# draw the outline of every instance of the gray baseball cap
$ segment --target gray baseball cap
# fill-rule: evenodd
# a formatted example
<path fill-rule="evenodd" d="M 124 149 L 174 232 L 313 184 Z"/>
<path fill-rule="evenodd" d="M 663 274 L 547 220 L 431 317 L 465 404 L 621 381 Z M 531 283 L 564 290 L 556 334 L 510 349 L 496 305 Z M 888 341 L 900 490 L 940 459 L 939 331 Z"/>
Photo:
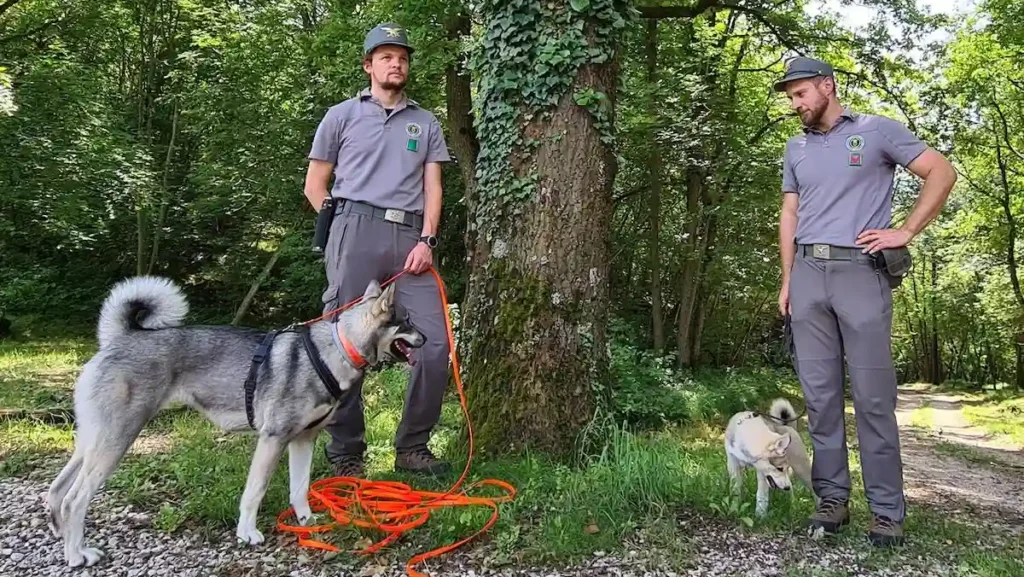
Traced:
<path fill-rule="evenodd" d="M 834 77 L 834 72 L 832 67 L 827 63 L 823 61 L 806 57 L 795 57 L 787 62 L 784 77 L 774 83 L 774 89 L 777 91 L 785 91 L 785 87 L 786 83 L 795 80 L 817 77 Z"/>
<path fill-rule="evenodd" d="M 394 23 L 382 23 L 377 26 L 368 32 L 364 41 L 364 57 L 368 55 L 376 48 L 383 45 L 394 45 L 406 48 L 410 56 L 414 51 L 413 47 L 409 44 L 407 34 L 406 28 Z"/>

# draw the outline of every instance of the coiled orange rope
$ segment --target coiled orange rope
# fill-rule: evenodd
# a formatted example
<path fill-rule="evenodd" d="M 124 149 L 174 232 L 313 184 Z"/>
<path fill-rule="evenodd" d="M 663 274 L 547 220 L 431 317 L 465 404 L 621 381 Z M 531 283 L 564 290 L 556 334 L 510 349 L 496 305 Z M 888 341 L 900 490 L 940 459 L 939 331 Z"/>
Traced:
<path fill-rule="evenodd" d="M 386 537 L 358 552 L 361 555 L 371 554 L 391 544 L 404 533 L 422 525 L 428 520 L 432 511 L 447 507 L 482 506 L 492 509 L 491 517 L 483 527 L 472 535 L 457 542 L 415 556 L 406 563 L 406 573 L 412 577 L 428 577 L 426 574 L 416 571 L 413 566 L 456 549 L 490 529 L 498 519 L 498 503 L 508 502 L 516 496 L 516 490 L 509 482 L 493 479 L 484 479 L 459 490 L 468 475 L 474 451 L 474 438 L 456 353 L 453 330 L 448 313 L 448 303 L 443 282 L 435 268 L 431 267 L 430 271 L 436 280 L 445 315 L 452 365 L 461 407 L 467 423 L 469 446 L 468 457 L 462 474 L 456 483 L 445 493 L 414 490 L 404 483 L 366 480 L 350 477 L 331 477 L 312 483 L 309 492 L 310 506 L 314 513 L 328 512 L 335 523 L 313 526 L 295 526 L 284 522 L 295 514 L 291 506 L 277 517 L 277 528 L 282 531 L 296 533 L 301 546 L 335 552 L 340 551 L 337 547 L 311 538 L 312 534 L 326 532 L 345 525 L 376 529 L 386 533 Z M 470 489 L 487 485 L 502 488 L 505 493 L 495 497 L 472 497 L 467 494 Z M 358 303 L 360 298 L 303 324 L 310 324 Z M 406 272 L 402 271 L 384 282 L 382 287 L 394 281 Z"/>

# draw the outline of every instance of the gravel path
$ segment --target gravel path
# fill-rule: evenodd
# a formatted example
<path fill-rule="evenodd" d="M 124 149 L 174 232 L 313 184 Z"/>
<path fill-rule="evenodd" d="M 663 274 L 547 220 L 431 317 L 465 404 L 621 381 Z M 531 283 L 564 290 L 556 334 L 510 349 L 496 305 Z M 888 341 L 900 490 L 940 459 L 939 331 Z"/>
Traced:
<path fill-rule="evenodd" d="M 73 570 L 63 565 L 57 540 L 46 527 L 42 506 L 46 485 L 32 480 L 0 480 L 0 575 L 44 577 L 207 577 L 327 577 L 341 575 L 356 577 L 397 577 L 404 574 L 402 563 L 379 565 L 380 560 L 353 564 L 325 563 L 296 551 L 289 538 L 268 538 L 268 545 L 254 550 L 235 545 L 228 533 L 219 536 L 220 545 L 187 530 L 171 536 L 153 530 L 149 516 L 112 503 L 106 494 L 97 498 L 89 526 L 91 543 L 112 555 L 94 568 Z M 785 575 L 795 570 L 817 574 L 829 571 L 852 575 L 883 575 L 891 577 L 920 577 L 951 573 L 948 561 L 937 559 L 905 559 L 903 566 L 874 572 L 867 548 L 844 544 L 822 545 L 797 535 L 768 535 L 744 532 L 736 526 L 685 513 L 677 519 L 681 549 L 666 555 L 641 535 L 629 539 L 623 557 L 596 554 L 591 561 L 573 566 L 540 568 L 508 567 L 488 570 L 478 553 L 458 552 L 438 565 L 419 567 L 434 577 L 722 577 L 739 575 L 764 577 Z M 978 547 L 997 547 L 979 542 Z M 656 541 L 665 542 L 662 534 Z"/>
<path fill-rule="evenodd" d="M 319 556 L 296 551 L 289 538 L 267 540 L 269 545 L 255 550 L 233 545 L 231 533 L 217 536 L 220 545 L 188 531 L 170 536 L 151 529 L 149 516 L 114 504 L 105 495 L 95 501 L 96 523 L 90 523 L 91 543 L 113 555 L 95 568 L 73 570 L 66 567 L 60 557 L 57 540 L 48 532 L 41 509 L 45 485 L 37 482 L 16 480 L 0 482 L 0 575 L 20 575 L 46 577 L 154 577 L 175 576 L 262 577 L 267 576 L 312 577 L 347 576 L 358 577 L 397 577 L 404 574 L 402 563 L 373 560 L 369 562 L 323 563 L 315 559 Z M 797 535 L 748 533 L 732 525 L 686 513 L 678 518 L 679 549 L 667 554 L 640 536 L 630 540 L 622 557 L 597 554 L 591 561 L 572 566 L 538 568 L 508 567 L 489 570 L 479 554 L 459 551 L 440 564 L 419 567 L 434 577 L 678 577 L 775 576 L 799 574 L 875 575 L 893 577 L 920 577 L 954 573 L 949 559 L 909 557 L 899 569 L 872 566 L 870 551 L 850 543 L 824 546 Z M 974 544 L 979 549 L 998 549 L 998 541 Z M 656 541 L 665 542 L 662 534 Z"/>
<path fill-rule="evenodd" d="M 104 550 L 109 556 L 95 568 L 71 570 L 64 564 L 58 542 L 46 527 L 43 503 L 47 481 L 30 479 L 0 479 L 0 575 L 52 577 L 257 577 L 270 576 L 293 577 L 397 577 L 404 574 L 404 559 L 337 560 L 322 562 L 320 554 L 296 550 L 293 538 L 267 532 L 268 542 L 256 549 L 236 545 L 231 531 L 215 535 L 201 534 L 186 530 L 169 535 L 153 528 L 150 516 L 118 502 L 104 491 L 94 500 L 88 518 L 88 544 Z M 590 561 L 572 566 L 539 568 L 517 567 L 488 568 L 482 552 L 461 550 L 437 562 L 418 567 L 433 577 L 604 577 L 761 576 L 837 574 L 912 577 L 957 573 L 950 558 L 907 556 L 880 569 L 869 550 L 852 539 L 827 546 L 794 534 L 749 533 L 732 524 L 687 513 L 679 516 L 677 533 L 646 538 L 642 532 L 628 540 L 622 557 L 597 554 Z M 957 430 L 948 440 L 983 448 L 990 439 L 978 437 L 968 424 L 956 421 L 957 406 L 919 391 L 901 391 L 900 417 L 908 497 L 912 502 L 925 502 L 958 515 L 956 519 L 995 527 L 1006 536 L 1019 535 L 1024 525 L 1024 475 L 1019 469 L 975 465 L 956 456 L 936 452 L 933 437 L 906 426 L 911 412 L 921 406 L 938 406 L 953 413 L 942 416 L 943 431 Z M 999 549 L 1001 538 L 973 544 L 976 550 Z M 1024 456 L 1002 448 L 1005 463 Z M 674 543 L 672 552 L 654 545 L 667 540 Z"/>
<path fill-rule="evenodd" d="M 980 512 L 1009 530 L 1020 535 L 1024 530 L 1024 451 L 1004 440 L 995 438 L 982 429 L 972 426 L 962 415 L 960 400 L 954 396 L 936 394 L 918 387 L 902 387 L 900 393 L 900 404 L 896 415 L 901 427 L 901 448 L 904 460 L 904 476 L 908 498 L 929 503 L 952 513 Z M 986 458 L 988 463 L 983 465 L 935 450 L 937 440 L 967 447 L 972 453 Z M 931 408 L 931 430 L 922 430 L 910 426 L 912 415 L 919 408 Z M 965 515 L 968 520 L 974 515 Z"/>

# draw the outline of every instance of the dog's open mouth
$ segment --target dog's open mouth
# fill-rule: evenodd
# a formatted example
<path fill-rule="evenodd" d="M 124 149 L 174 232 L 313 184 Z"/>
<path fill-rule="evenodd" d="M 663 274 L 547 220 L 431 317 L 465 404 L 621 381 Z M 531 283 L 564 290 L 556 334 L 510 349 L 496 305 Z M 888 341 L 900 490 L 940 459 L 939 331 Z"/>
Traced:
<path fill-rule="evenodd" d="M 393 357 L 397 360 L 413 365 L 415 364 L 411 354 L 411 348 L 407 342 L 401 339 L 396 339 L 391 343 L 390 350 Z"/>

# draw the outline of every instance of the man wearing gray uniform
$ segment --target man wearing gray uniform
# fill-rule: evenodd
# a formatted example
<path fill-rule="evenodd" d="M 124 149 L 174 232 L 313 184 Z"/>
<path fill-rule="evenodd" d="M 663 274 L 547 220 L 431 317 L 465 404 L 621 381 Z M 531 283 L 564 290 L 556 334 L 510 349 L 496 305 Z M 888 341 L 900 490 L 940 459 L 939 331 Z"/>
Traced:
<path fill-rule="evenodd" d="M 852 111 L 839 102 L 832 68 L 826 62 L 804 57 L 789 60 L 784 77 L 774 84 L 775 89 L 786 93 L 803 124 L 803 133 L 787 141 L 783 165 L 783 197 L 779 236 L 782 276 L 779 304 L 781 314 L 790 316 L 797 369 L 805 398 L 814 454 L 811 478 L 820 503 L 809 521 L 810 527 L 833 534 L 849 523 L 848 501 L 851 488 L 844 420 L 844 355 L 850 376 L 865 491 L 872 516 L 867 538 L 876 546 L 901 546 L 905 513 L 899 434 L 895 417 L 897 385 L 891 350 L 892 290 L 900 281 L 878 265 L 879 250 L 904 248 L 941 210 L 957 177 L 949 162 L 894 119 Z M 902 227 L 890 228 L 895 165 L 901 165 L 925 181 L 918 200 Z"/>
<path fill-rule="evenodd" d="M 372 29 L 365 38 L 363 67 L 370 79 L 370 87 L 356 96 L 330 108 L 317 128 L 311 148 L 305 187 L 306 198 L 318 210 L 329 195 L 341 200 L 333 219 L 324 253 L 328 285 L 323 297 L 325 312 L 360 297 L 372 278 L 381 282 L 403 270 L 410 272 L 396 280 L 396 301 L 409 312 L 411 322 L 428 338 L 426 343 L 417 353 L 406 390 L 404 411 L 396 433 L 396 470 L 435 474 L 449 471 L 448 463 L 438 460 L 427 447 L 430 433 L 438 421 L 448 376 L 448 345 L 446 324 L 435 278 L 422 274 L 431 267 L 442 203 L 441 164 L 450 160 L 441 127 L 435 116 L 404 95 L 412 49 L 405 28 L 388 22 Z M 327 429 L 332 438 L 325 450 L 336 475 L 358 477 L 364 475 L 365 429 L 361 385 L 350 390 Z M 335 181 L 329 194 L 328 187 L 332 173 Z"/>

